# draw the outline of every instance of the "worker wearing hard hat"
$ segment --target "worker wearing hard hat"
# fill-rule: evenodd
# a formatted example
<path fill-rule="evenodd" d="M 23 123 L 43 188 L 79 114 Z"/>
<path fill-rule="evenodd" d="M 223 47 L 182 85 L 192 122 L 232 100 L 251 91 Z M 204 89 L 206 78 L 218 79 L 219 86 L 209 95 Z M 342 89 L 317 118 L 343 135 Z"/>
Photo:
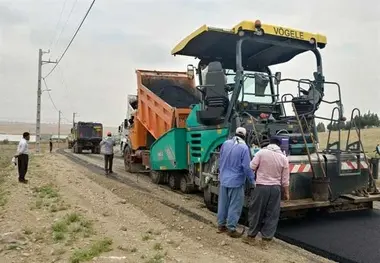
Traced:
<path fill-rule="evenodd" d="M 254 174 L 249 165 L 250 163 L 250 154 L 249 149 L 245 141 L 246 133 L 246 129 L 242 127 L 238 127 L 233 138 L 226 141 L 222 144 L 219 163 L 219 179 L 220 183 L 218 201 L 218 211 L 217 215 L 218 225 L 218 233 L 227 232 L 229 236 L 235 238 L 240 236 L 243 234 L 236 231 L 237 224 L 241 214 L 244 203 L 244 187 L 247 179 L 252 185 L 254 182 Z"/>
<path fill-rule="evenodd" d="M 113 173 L 112 167 L 113 163 L 114 151 L 113 147 L 116 145 L 115 141 L 112 137 L 112 136 L 111 132 L 107 132 L 107 137 L 102 140 L 100 144 L 100 146 L 103 146 L 104 148 L 104 152 L 105 168 L 105 172 L 107 176 L 109 173 Z"/>

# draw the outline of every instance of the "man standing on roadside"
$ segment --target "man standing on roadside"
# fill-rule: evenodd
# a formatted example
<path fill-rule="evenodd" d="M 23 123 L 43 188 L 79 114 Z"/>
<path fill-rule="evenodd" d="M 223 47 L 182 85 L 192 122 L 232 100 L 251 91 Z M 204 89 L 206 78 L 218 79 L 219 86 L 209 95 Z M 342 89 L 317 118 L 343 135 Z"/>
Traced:
<path fill-rule="evenodd" d="M 219 187 L 218 206 L 218 212 L 217 216 L 218 222 L 218 233 L 227 232 L 230 237 L 236 238 L 242 235 L 235 230 L 240 217 L 244 203 L 244 188 L 247 178 L 252 185 L 254 182 L 254 174 L 249 165 L 250 163 L 250 154 L 249 149 L 245 142 L 246 133 L 246 129 L 242 127 L 238 127 L 233 138 L 228 140 L 223 143 L 220 151 L 219 178 L 220 183 Z"/>
<path fill-rule="evenodd" d="M 111 132 L 107 132 L 107 137 L 102 140 L 100 144 L 100 146 L 103 146 L 104 145 L 105 171 L 106 175 L 110 174 L 108 173 L 113 173 L 112 169 L 114 153 L 113 147 L 116 145 L 115 141 L 112 137 L 112 136 Z"/>
<path fill-rule="evenodd" d="M 49 141 L 50 153 L 52 152 L 53 144 L 52 139 L 51 137 Z"/>
<path fill-rule="evenodd" d="M 251 192 L 251 196 L 249 202 L 249 211 L 248 215 L 249 223 L 249 228 L 248 235 L 242 241 L 249 244 L 254 244 L 256 235 L 261 231 L 263 245 L 266 246 L 273 238 L 277 228 L 280 214 L 281 194 L 283 189 L 284 200 L 289 200 L 289 165 L 287 157 L 282 152 L 280 148 L 280 142 L 277 138 L 272 138 L 268 146 L 258 151 L 249 166 L 255 171 L 256 177 L 256 188 Z"/>
<path fill-rule="evenodd" d="M 29 182 L 25 178 L 28 168 L 28 164 L 29 158 L 28 153 L 29 155 L 28 148 L 28 142 L 30 139 L 30 134 L 27 132 L 23 132 L 23 137 L 18 144 L 17 153 L 14 158 L 17 158 L 18 169 L 19 177 L 18 179 L 20 183 L 25 183 Z"/>

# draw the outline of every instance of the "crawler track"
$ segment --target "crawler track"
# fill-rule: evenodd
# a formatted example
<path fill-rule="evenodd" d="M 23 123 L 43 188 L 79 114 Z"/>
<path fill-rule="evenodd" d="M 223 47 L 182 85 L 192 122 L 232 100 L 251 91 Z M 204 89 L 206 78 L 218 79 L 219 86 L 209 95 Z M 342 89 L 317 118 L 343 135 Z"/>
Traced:
<path fill-rule="evenodd" d="M 334 215 L 288 222 L 280 222 L 276 237 L 281 240 L 304 249 L 321 256 L 337 262 L 358 263 L 377 263 L 380 256 L 380 251 L 378 248 L 378 240 L 380 240 L 380 210 L 375 209 L 370 211 Z M 124 167 L 114 164 L 118 173 L 108 176 L 108 178 L 122 183 L 139 190 L 150 196 L 162 204 L 188 216 L 193 219 L 206 224 L 215 225 L 213 221 L 201 215 L 204 211 L 192 211 L 176 203 L 159 196 L 155 193 L 157 189 L 156 187 L 165 192 L 170 191 L 173 195 L 188 196 L 178 192 L 174 192 L 166 186 L 162 185 L 156 185 L 152 188 L 153 184 L 147 176 L 136 177 L 147 184 L 143 185 L 137 181 L 132 180 L 131 175 L 123 171 Z M 104 174 L 104 170 L 97 164 L 92 163 L 62 149 L 57 151 L 74 162 L 86 167 L 96 174 Z M 203 199 L 196 195 L 190 195 L 193 201 L 199 202 L 200 208 L 203 204 Z M 87 157 L 93 160 L 101 160 L 103 156 L 91 155 L 87 155 Z M 213 214 L 209 210 L 208 213 Z"/>

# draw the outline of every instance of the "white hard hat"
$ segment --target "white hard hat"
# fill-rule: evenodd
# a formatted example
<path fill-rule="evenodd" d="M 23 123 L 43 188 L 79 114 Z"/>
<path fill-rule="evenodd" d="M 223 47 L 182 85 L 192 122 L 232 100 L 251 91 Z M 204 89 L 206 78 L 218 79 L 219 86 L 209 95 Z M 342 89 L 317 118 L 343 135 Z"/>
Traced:
<path fill-rule="evenodd" d="M 239 127 L 237 128 L 235 133 L 238 134 L 243 135 L 241 136 L 246 136 L 246 132 L 247 133 L 245 128 L 243 127 Z"/>

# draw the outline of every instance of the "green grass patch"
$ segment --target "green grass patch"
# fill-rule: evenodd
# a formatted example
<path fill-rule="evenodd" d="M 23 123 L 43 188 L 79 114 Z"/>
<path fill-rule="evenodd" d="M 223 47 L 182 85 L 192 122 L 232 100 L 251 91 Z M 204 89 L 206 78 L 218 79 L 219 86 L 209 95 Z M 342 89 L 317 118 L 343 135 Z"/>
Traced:
<path fill-rule="evenodd" d="M 0 207 L 1 207 L 5 206 L 8 200 L 7 196 L 7 192 L 6 191 L 2 191 L 0 188 Z"/>
<path fill-rule="evenodd" d="M 58 191 L 51 185 L 44 185 L 46 186 L 38 187 L 37 187 L 33 189 L 38 195 L 41 198 L 55 199 L 59 197 Z"/>
<path fill-rule="evenodd" d="M 92 222 L 87 220 L 81 215 L 77 213 L 70 213 L 52 225 L 53 239 L 58 242 L 68 239 L 68 244 L 72 243 L 71 241 L 76 239 L 78 236 L 82 235 L 83 237 L 87 237 L 91 236 L 94 232 Z"/>
<path fill-rule="evenodd" d="M 150 234 L 145 234 L 143 235 L 142 236 L 142 241 L 147 241 L 151 239 L 152 238 Z"/>
<path fill-rule="evenodd" d="M 151 258 L 144 262 L 149 263 L 164 263 L 164 257 L 166 256 L 160 253 L 155 254 L 152 258 Z"/>
<path fill-rule="evenodd" d="M 97 241 L 92 244 L 87 248 L 75 250 L 69 261 L 72 263 L 78 263 L 91 260 L 92 259 L 96 257 L 105 252 L 108 252 L 112 250 L 112 245 L 113 241 L 108 238 L 107 238 Z"/>
<path fill-rule="evenodd" d="M 163 250 L 163 247 L 161 243 L 155 243 L 153 247 L 154 250 Z"/>

